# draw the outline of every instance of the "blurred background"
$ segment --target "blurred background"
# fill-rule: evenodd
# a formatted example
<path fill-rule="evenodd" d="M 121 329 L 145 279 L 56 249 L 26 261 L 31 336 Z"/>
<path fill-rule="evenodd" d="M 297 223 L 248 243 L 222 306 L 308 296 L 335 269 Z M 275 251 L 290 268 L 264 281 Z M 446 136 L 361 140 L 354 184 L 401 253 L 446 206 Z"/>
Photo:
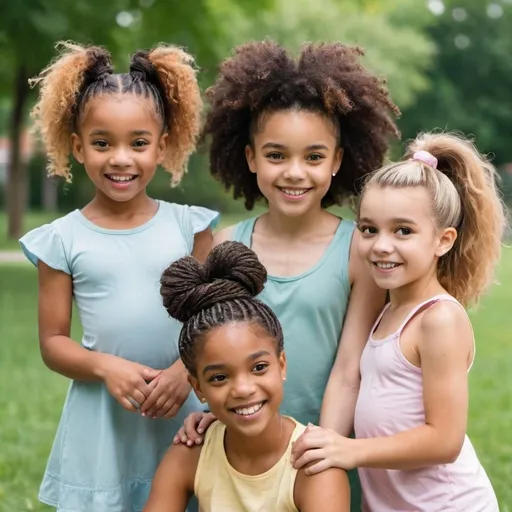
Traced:
<path fill-rule="evenodd" d="M 94 192 L 80 166 L 75 166 L 72 186 L 45 176 L 45 153 L 30 134 L 29 111 L 35 100 L 35 92 L 28 88 L 28 79 L 38 73 L 55 54 L 54 43 L 63 39 L 105 45 L 112 52 L 119 72 L 127 71 L 129 57 L 137 48 L 148 48 L 160 41 L 183 45 L 196 57 L 203 89 L 213 82 L 218 63 L 229 54 L 233 46 L 252 39 L 273 38 L 296 52 L 304 41 L 337 41 L 366 48 L 364 64 L 387 80 L 394 100 L 403 113 L 398 122 L 403 142 L 425 129 L 450 129 L 473 135 L 480 150 L 490 155 L 501 176 L 501 187 L 506 202 L 512 203 L 512 0 L 103 0 L 0 0 L 0 511 L 50 510 L 37 502 L 37 490 L 56 428 L 67 387 L 67 380 L 50 372 L 41 364 L 37 343 L 37 273 L 21 260 L 16 239 L 30 229 L 86 204 Z M 512 250 L 505 248 L 498 284 L 477 310 L 471 312 L 477 338 L 477 360 L 471 375 L 471 403 L 469 433 L 494 484 L 503 512 L 512 510 L 512 409 L 510 368 L 512 320 L 508 310 L 512 304 Z M 187 175 L 178 188 L 170 188 L 168 174 L 160 172 L 151 184 L 151 196 L 176 202 L 203 205 L 222 211 L 225 225 L 247 216 L 242 202 L 236 202 L 209 176 L 207 154 L 203 150 L 192 158 Z M 400 143 L 391 148 L 390 157 L 399 157 L 403 149 Z M 80 339 L 80 325 L 74 324 L 74 338 Z"/>

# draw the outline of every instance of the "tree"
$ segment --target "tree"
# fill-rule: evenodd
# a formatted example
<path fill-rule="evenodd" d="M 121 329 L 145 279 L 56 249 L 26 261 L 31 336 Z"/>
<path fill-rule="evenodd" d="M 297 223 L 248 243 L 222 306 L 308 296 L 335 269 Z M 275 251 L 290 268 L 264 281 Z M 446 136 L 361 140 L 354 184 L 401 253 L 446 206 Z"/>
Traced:
<path fill-rule="evenodd" d="M 27 80 L 38 73 L 54 55 L 53 44 L 60 39 L 73 39 L 86 42 L 91 39 L 101 45 L 111 41 L 112 26 L 115 22 L 115 15 L 126 5 L 127 1 L 120 0 L 107 2 L 96 0 L 78 0 L 74 2 L 63 0 L 25 0 L 21 2 L 8 2 L 2 6 L 2 16 L 0 20 L 0 55 L 5 57 L 1 80 L 0 93 L 9 95 L 11 99 L 11 109 L 9 125 L 9 135 L 11 143 L 11 154 L 7 177 L 6 198 L 8 217 L 8 237 L 13 238 L 19 237 L 22 231 L 22 220 L 27 198 L 27 178 L 26 167 L 21 160 L 20 145 L 22 129 L 31 95 Z"/>
<path fill-rule="evenodd" d="M 444 0 L 444 2 L 436 2 L 438 15 L 430 14 L 430 18 L 434 20 L 427 29 L 436 46 L 436 58 L 427 74 L 430 87 L 421 92 L 414 104 L 404 111 L 401 127 L 406 136 L 413 137 L 420 131 L 438 128 L 455 130 L 474 135 L 481 150 L 494 155 L 494 163 L 500 165 L 512 161 L 512 148 L 509 139 L 512 121 L 512 104 L 510 97 L 512 82 L 512 7 L 508 1 L 483 2 L 479 0 Z"/>

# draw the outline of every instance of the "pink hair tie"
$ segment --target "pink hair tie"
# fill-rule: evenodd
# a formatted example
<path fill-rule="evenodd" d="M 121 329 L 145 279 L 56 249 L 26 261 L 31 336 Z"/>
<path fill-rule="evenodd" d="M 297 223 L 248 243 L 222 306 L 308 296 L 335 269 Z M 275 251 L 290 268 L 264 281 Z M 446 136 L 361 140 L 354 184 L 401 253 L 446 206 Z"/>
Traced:
<path fill-rule="evenodd" d="M 424 150 L 419 150 L 421 151 L 416 151 L 413 155 L 412 160 L 414 161 L 418 161 L 428 165 L 433 168 L 437 170 L 438 161 L 436 157 L 435 157 L 430 153 Z"/>

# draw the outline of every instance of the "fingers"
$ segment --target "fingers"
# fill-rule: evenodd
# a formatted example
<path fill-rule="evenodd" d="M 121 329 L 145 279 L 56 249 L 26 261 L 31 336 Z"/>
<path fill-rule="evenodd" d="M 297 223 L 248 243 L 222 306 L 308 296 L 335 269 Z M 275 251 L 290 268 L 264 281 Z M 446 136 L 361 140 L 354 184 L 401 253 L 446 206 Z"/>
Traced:
<path fill-rule="evenodd" d="M 162 370 L 157 370 L 147 367 L 142 367 L 142 370 L 141 375 L 144 379 L 146 381 L 152 381 L 159 376 L 162 372 Z"/>
<path fill-rule="evenodd" d="M 165 419 L 169 419 L 174 417 L 179 411 L 181 406 L 179 404 L 175 403 L 174 403 L 167 413 L 162 417 Z"/>
<path fill-rule="evenodd" d="M 173 440 L 173 443 L 175 444 L 179 444 L 181 443 L 183 439 L 183 444 L 186 444 L 186 440 L 188 439 L 186 436 L 185 432 L 184 427 L 181 427 L 178 431 Z"/>
<path fill-rule="evenodd" d="M 160 418 L 164 417 L 169 413 L 171 409 L 175 404 L 174 399 L 170 398 L 161 397 L 157 402 L 154 408 L 155 411 L 152 418 Z M 162 399 L 163 403 L 159 408 L 159 403 Z M 179 405 L 178 408 L 179 410 Z"/>
<path fill-rule="evenodd" d="M 313 464 L 304 470 L 304 473 L 309 476 L 312 475 L 319 473 L 328 469 L 332 467 L 334 467 L 329 460 L 330 459 L 324 459 L 314 464 Z"/>
<path fill-rule="evenodd" d="M 311 462 L 323 459 L 325 456 L 324 451 L 319 449 L 312 449 L 314 450 L 309 450 L 305 452 L 298 458 L 292 461 L 294 469 L 299 469 L 303 467 Z"/>
<path fill-rule="evenodd" d="M 169 408 L 173 405 L 174 401 L 170 398 L 166 398 L 164 391 L 161 389 L 155 389 L 147 399 L 150 403 L 143 415 L 154 418 L 156 418 L 157 414 L 164 405 L 170 400 Z"/>
<path fill-rule="evenodd" d="M 133 412 L 137 411 L 137 409 L 134 405 L 135 402 L 136 405 L 136 403 L 132 398 L 134 403 L 132 403 L 129 398 L 125 397 L 120 397 L 117 399 L 123 408 L 131 412 Z"/>
<path fill-rule="evenodd" d="M 137 405 L 133 404 L 137 409 L 140 409 L 142 404 L 146 401 L 146 397 L 142 392 L 137 389 L 135 389 L 131 394 L 131 398 L 135 401 Z"/>
<path fill-rule="evenodd" d="M 156 388 L 151 390 L 150 390 L 148 395 L 145 400 L 141 409 L 142 416 L 151 416 L 153 412 L 153 407 L 161 396 L 164 390 L 160 388 Z M 159 405 L 163 405 L 163 401 L 162 403 Z"/>
<path fill-rule="evenodd" d="M 197 431 L 200 435 L 201 434 L 206 431 L 209 426 L 216 420 L 215 416 L 211 413 L 202 414 L 202 415 L 201 419 L 198 425 Z"/>

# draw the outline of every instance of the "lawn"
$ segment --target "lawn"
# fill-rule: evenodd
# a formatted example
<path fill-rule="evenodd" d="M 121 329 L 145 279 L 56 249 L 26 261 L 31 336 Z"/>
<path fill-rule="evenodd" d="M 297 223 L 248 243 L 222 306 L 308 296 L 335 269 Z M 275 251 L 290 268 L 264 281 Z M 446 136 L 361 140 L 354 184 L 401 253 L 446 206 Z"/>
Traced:
<path fill-rule="evenodd" d="M 0 267 L 0 512 L 46 511 L 51 510 L 37 502 L 37 491 L 57 425 L 68 384 L 66 379 L 47 370 L 41 362 L 37 345 L 36 272 L 31 266 L 22 264 L 5 264 Z M 492 480 L 499 498 L 502 512 L 512 512 L 512 432 L 509 427 L 512 423 L 512 373 L 510 369 L 512 358 L 512 344 L 510 340 L 512 329 L 512 315 L 509 308 L 512 303 L 512 249 L 506 249 L 500 279 L 502 284 L 495 287 L 477 312 L 472 313 L 477 341 L 477 359 L 471 374 L 471 404 L 469 434 Z M 74 325 L 74 338 L 79 339 L 79 327 Z"/>

